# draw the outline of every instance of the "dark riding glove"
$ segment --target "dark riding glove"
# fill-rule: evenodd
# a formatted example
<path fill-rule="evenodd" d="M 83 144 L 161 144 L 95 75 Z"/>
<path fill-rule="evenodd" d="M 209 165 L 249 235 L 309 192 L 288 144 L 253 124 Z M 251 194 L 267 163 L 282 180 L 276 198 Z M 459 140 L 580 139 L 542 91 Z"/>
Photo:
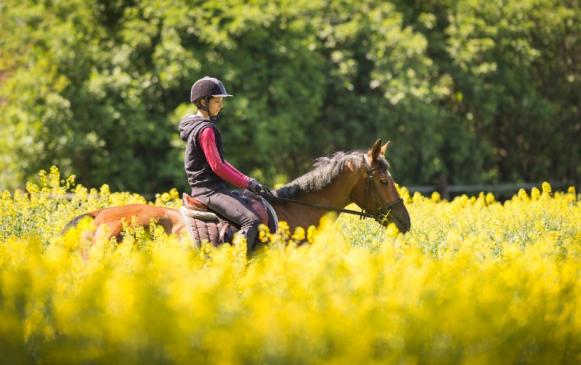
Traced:
<path fill-rule="evenodd" d="M 275 194 L 271 191 L 269 187 L 263 185 L 263 191 L 264 189 L 263 197 L 264 195 L 267 199 L 272 198 L 276 198 Z"/>
<path fill-rule="evenodd" d="M 248 190 L 249 190 L 254 193 L 260 195 L 264 195 L 268 197 L 273 197 L 274 195 L 268 187 L 264 185 L 253 179 L 249 182 Z"/>

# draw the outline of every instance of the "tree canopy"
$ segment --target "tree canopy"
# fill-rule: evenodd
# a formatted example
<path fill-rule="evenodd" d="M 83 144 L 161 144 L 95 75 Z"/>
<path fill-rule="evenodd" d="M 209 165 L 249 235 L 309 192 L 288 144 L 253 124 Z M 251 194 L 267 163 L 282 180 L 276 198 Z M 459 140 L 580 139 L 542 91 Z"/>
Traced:
<path fill-rule="evenodd" d="M 183 168 L 184 141 L 180 141 L 176 126 L 183 115 L 195 109 L 189 102 L 189 89 L 195 80 L 208 74 L 220 78 L 235 97 L 228 99 L 219 125 L 224 141 L 226 158 L 243 171 L 271 183 L 306 172 L 314 158 L 334 151 L 365 148 L 376 138 L 392 139 L 391 161 L 396 179 L 403 184 L 464 183 L 539 180 L 577 180 L 581 175 L 580 150 L 581 106 L 581 11 L 576 1 L 540 0 L 331 1 L 315 0 L 272 1 L 98 0 L 5 0 L 0 6 L 0 189 L 20 186 L 30 176 L 54 163 L 86 185 L 109 184 L 112 188 L 150 193 L 187 185 Z"/>

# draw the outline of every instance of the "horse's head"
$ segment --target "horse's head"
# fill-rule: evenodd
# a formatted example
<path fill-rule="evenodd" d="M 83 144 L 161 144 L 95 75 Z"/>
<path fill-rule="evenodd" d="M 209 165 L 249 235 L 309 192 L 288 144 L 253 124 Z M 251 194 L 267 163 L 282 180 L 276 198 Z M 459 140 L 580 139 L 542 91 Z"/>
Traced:
<path fill-rule="evenodd" d="M 360 168 L 354 171 L 358 174 L 358 180 L 351 193 L 351 199 L 361 208 L 370 214 L 381 224 L 386 226 L 391 222 L 395 223 L 399 230 L 404 233 L 410 230 L 411 226 L 410 217 L 406 208 L 395 186 L 395 183 L 389 171 L 389 165 L 385 157 L 390 142 L 389 141 L 382 146 L 380 138 L 373 145 L 368 152 L 363 155 L 364 161 Z"/>

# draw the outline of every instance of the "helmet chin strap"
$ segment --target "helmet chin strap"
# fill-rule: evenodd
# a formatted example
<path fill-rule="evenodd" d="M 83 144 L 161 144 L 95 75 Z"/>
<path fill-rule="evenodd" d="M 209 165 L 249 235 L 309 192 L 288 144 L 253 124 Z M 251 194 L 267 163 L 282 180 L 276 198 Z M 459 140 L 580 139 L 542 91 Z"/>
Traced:
<path fill-rule="evenodd" d="M 205 105 L 202 103 L 201 102 L 199 108 L 207 113 L 210 120 L 210 121 L 214 122 L 214 123 L 218 121 L 220 117 L 220 112 L 215 115 L 211 115 L 210 112 L 209 108 L 210 100 L 211 97 L 206 97 L 204 98 L 205 102 Z"/>
<path fill-rule="evenodd" d="M 218 121 L 220 117 L 220 113 L 217 114 L 213 116 L 208 113 L 210 121 L 214 122 L 214 123 Z"/>

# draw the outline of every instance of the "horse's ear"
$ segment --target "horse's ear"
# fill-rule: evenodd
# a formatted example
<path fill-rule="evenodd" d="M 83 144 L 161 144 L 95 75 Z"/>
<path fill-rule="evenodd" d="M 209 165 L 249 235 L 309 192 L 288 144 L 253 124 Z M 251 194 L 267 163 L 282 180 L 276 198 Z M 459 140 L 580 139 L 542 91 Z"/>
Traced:
<path fill-rule="evenodd" d="M 384 156 L 386 156 L 386 151 L 387 153 L 388 148 L 390 145 L 391 141 L 387 141 L 381 148 L 381 154 Z"/>
<path fill-rule="evenodd" d="M 368 152 L 368 156 L 369 156 L 371 161 L 375 161 L 379 155 L 379 154 L 381 151 L 381 139 L 377 139 Z"/>

